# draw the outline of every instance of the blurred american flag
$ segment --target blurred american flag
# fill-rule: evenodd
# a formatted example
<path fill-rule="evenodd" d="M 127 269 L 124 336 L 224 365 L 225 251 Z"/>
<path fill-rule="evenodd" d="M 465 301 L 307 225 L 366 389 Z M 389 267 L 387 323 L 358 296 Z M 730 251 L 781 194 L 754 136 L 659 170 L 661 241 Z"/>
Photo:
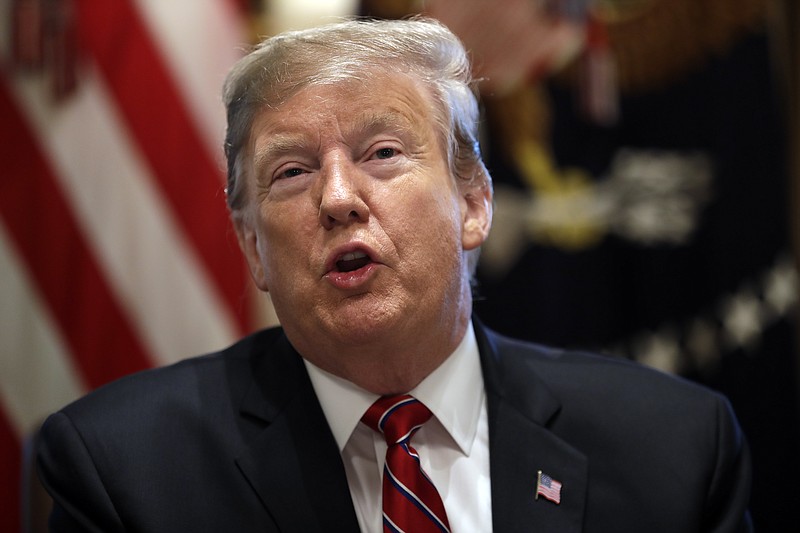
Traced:
<path fill-rule="evenodd" d="M 122 375 L 222 347 L 253 327 L 249 283 L 225 209 L 222 146 L 225 117 L 220 95 L 224 75 L 249 42 L 247 0 L 0 0 L 0 253 L 0 503 L 0 531 L 18 531 L 20 526 L 20 480 L 24 444 L 46 415 L 88 391 Z"/>

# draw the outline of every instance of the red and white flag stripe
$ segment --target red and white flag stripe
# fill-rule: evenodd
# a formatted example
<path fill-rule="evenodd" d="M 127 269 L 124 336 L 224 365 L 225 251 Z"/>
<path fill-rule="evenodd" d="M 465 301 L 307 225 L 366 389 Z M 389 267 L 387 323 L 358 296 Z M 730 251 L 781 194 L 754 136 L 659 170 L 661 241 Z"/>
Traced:
<path fill-rule="evenodd" d="M 221 147 L 225 121 L 219 93 L 226 72 L 248 43 L 243 0 L 58 0 L 74 9 L 78 56 L 75 90 L 57 101 L 52 96 L 47 63 L 42 71 L 21 71 L 12 67 L 12 32 L 20 30 L 5 22 L 0 29 L 0 459 L 1 531 L 17 531 L 22 444 L 47 414 L 91 389 L 127 373 L 222 347 L 253 327 L 250 286 L 224 206 L 224 164 Z M 0 21 L 13 21 L 12 11 L 24 0 L 0 0 Z"/>

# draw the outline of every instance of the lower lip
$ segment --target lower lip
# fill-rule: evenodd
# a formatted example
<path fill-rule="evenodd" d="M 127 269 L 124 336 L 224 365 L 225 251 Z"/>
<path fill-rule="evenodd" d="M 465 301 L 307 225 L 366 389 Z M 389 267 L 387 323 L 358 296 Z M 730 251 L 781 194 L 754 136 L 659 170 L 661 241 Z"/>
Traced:
<path fill-rule="evenodd" d="M 378 264 L 374 263 L 369 263 L 363 267 L 353 271 L 347 272 L 330 271 L 324 277 L 335 287 L 342 290 L 350 290 L 359 288 L 371 279 L 377 268 Z"/>

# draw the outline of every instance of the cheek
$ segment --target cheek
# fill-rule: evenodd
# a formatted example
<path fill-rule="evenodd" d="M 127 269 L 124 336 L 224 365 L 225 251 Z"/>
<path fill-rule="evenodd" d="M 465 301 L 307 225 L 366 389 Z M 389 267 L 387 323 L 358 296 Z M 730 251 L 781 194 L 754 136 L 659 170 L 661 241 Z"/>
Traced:
<path fill-rule="evenodd" d="M 408 212 L 404 215 L 405 223 L 404 232 L 415 242 L 415 247 L 421 249 L 428 261 L 439 263 L 448 256 L 455 256 L 460 250 L 459 244 L 461 240 L 460 220 L 461 216 L 457 199 L 450 195 L 446 191 L 426 189 L 422 194 L 416 195 L 408 204 Z"/>
<path fill-rule="evenodd" d="M 437 220 L 437 230 L 446 238 L 460 240 L 462 212 L 459 200 L 459 198 L 452 189 L 444 188 L 431 192 L 431 196 L 433 200 L 431 208 L 433 212 L 431 218 Z"/>
<path fill-rule="evenodd" d="M 299 267 L 298 261 L 302 257 L 307 257 L 310 244 L 304 236 L 304 227 L 298 219 L 291 216 L 292 210 L 286 210 L 278 208 L 269 210 L 268 214 L 262 216 L 261 229 L 261 236 L 259 242 L 259 250 L 267 279 L 273 286 Z M 304 254 L 298 255 L 301 250 L 305 250 Z"/>

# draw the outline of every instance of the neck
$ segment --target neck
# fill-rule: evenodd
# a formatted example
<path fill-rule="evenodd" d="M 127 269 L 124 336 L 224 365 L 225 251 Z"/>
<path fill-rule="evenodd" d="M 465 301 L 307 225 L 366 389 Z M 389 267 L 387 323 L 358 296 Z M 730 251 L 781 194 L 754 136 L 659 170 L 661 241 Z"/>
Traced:
<path fill-rule="evenodd" d="M 410 328 L 408 332 L 393 339 L 379 334 L 374 342 L 338 345 L 334 343 L 319 351 L 302 347 L 302 342 L 295 345 L 304 357 L 319 368 L 347 380 L 364 389 L 378 395 L 385 395 L 406 393 L 414 388 L 445 361 L 455 350 L 465 335 L 471 312 L 467 311 L 441 324 L 426 324 L 426 329 Z"/>

